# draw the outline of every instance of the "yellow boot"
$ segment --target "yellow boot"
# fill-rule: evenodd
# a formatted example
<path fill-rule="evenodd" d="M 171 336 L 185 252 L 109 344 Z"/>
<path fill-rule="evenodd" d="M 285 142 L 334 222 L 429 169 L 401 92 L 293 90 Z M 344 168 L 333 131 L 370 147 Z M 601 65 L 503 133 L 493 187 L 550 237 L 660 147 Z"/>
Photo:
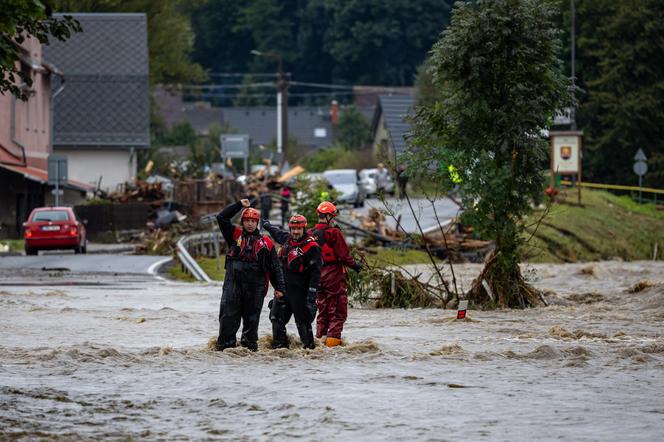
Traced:
<path fill-rule="evenodd" d="M 326 348 L 327 347 L 335 347 L 340 345 L 341 344 L 341 340 L 337 338 L 329 337 L 327 337 L 325 341 Z"/>

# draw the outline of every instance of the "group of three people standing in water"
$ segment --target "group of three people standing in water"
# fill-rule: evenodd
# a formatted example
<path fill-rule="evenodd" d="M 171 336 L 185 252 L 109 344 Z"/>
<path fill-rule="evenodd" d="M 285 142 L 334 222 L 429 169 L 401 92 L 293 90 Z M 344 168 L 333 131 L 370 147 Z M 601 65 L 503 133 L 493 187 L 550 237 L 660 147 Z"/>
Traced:
<path fill-rule="evenodd" d="M 352 258 L 347 244 L 340 230 L 332 224 L 338 210 L 332 203 L 324 201 L 317 208 L 318 221 L 314 228 L 307 230 L 307 219 L 301 215 L 293 215 L 288 222 L 288 231 L 273 225 L 266 219 L 262 220 L 262 226 L 271 236 L 261 234 L 259 227 L 261 220 L 259 211 L 251 207 L 249 199 L 243 199 L 226 207 L 216 216 L 222 234 L 228 246 L 226 257 L 226 270 L 219 312 L 220 330 L 215 349 L 220 351 L 237 345 L 236 335 L 242 322 L 242 331 L 240 345 L 253 351 L 257 350 L 259 320 L 265 296 L 270 282 L 274 289 L 274 299 L 269 302 L 273 334 L 273 348 L 288 348 L 286 325 L 293 315 L 303 347 L 311 349 L 315 347 L 312 324 L 317 312 L 316 335 L 327 346 L 332 347 L 341 344 L 341 335 L 347 315 L 347 291 L 345 279 L 346 266 L 360 272 L 362 266 Z M 240 226 L 232 225 L 232 219 L 240 212 Z M 274 241 L 281 246 L 277 254 Z"/>

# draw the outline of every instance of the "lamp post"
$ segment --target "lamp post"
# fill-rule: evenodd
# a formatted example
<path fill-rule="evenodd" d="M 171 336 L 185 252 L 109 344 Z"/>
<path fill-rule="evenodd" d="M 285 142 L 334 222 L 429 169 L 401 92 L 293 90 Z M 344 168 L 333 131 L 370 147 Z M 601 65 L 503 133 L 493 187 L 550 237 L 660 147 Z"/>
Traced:
<path fill-rule="evenodd" d="M 278 76 L 276 84 L 277 92 L 277 153 L 282 154 L 281 165 L 285 162 L 288 138 L 288 89 L 289 85 L 286 76 L 283 71 L 283 63 L 281 54 L 273 52 L 264 52 L 252 49 L 251 54 L 258 56 L 263 56 L 276 59 L 278 63 Z"/>

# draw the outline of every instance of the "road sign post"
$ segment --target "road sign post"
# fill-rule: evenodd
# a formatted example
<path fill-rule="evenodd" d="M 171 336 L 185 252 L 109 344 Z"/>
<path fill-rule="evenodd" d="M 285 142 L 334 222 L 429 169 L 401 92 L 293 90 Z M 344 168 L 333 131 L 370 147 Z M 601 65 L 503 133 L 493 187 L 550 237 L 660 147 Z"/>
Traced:
<path fill-rule="evenodd" d="M 555 179 L 556 175 L 566 175 L 574 179 L 578 192 L 578 204 L 581 205 L 581 192 L 582 170 L 582 131 L 550 131 L 550 157 L 551 171 L 550 186 L 552 189 L 555 185 Z"/>
<path fill-rule="evenodd" d="M 248 174 L 248 164 L 250 140 L 249 135 L 243 134 L 220 134 L 221 155 L 223 162 L 227 159 L 238 158 L 244 159 L 245 174 Z"/>
<path fill-rule="evenodd" d="M 645 154 L 641 148 L 639 148 L 634 158 L 634 162 L 633 169 L 634 173 L 638 175 L 639 189 L 639 204 L 642 204 L 642 180 L 648 169 L 647 164 L 647 158 Z"/>
<path fill-rule="evenodd" d="M 63 195 L 63 191 L 59 188 L 68 181 L 68 161 L 66 156 L 58 155 L 49 155 L 48 160 L 48 184 L 56 186 L 52 193 L 55 197 L 55 205 L 59 207 L 60 201 L 59 197 Z"/>

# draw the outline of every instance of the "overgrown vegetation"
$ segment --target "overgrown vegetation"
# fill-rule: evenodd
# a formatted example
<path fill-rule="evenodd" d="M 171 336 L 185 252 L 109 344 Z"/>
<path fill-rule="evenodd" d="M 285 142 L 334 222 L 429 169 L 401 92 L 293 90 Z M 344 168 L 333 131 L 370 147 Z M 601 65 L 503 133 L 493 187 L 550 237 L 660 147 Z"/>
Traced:
<path fill-rule="evenodd" d="M 308 226 L 315 224 L 318 218 L 316 209 L 320 203 L 327 200 L 334 202 L 339 195 L 337 191 L 329 186 L 326 181 L 316 178 L 312 179 L 305 175 L 301 175 L 296 177 L 294 186 L 293 186 L 296 196 L 293 200 L 292 206 L 293 210 L 291 211 L 293 214 L 297 213 L 305 216 L 308 222 Z"/>

